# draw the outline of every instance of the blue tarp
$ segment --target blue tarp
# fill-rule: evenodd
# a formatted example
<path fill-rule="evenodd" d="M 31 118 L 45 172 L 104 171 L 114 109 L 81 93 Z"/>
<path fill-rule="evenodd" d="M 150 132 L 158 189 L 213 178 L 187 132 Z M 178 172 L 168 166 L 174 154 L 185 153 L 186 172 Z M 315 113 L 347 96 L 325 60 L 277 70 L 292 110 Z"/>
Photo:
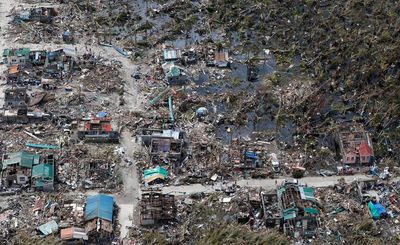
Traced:
<path fill-rule="evenodd" d="M 102 118 L 106 117 L 107 115 L 107 113 L 103 111 L 99 112 L 97 115 L 97 117 Z"/>
<path fill-rule="evenodd" d="M 384 206 L 381 204 L 377 202 L 377 203 L 374 204 L 375 207 L 379 215 L 386 214 L 386 210 Z"/>
<path fill-rule="evenodd" d="M 371 200 L 368 204 L 368 206 L 371 212 L 372 217 L 375 219 L 379 219 L 381 217 L 385 217 L 386 213 L 387 214 L 386 210 L 384 206 L 378 202 L 374 203 Z"/>
<path fill-rule="evenodd" d="M 258 155 L 254 152 L 250 151 L 245 151 L 245 155 L 247 158 L 254 159 L 259 159 Z"/>
<path fill-rule="evenodd" d="M 112 222 L 113 218 L 113 207 L 114 201 L 112 196 L 105 195 L 103 194 L 93 196 L 89 196 L 86 201 L 85 212 L 85 219 L 86 221 L 91 220 L 97 218 L 99 218 Z"/>

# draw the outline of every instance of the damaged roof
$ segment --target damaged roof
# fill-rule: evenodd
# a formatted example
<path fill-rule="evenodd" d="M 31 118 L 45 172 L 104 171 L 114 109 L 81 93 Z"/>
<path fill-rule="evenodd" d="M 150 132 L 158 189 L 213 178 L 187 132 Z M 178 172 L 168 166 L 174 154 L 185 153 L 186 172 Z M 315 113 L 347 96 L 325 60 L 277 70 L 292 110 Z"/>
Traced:
<path fill-rule="evenodd" d="M 52 220 L 38 227 L 38 230 L 45 236 L 46 236 L 58 231 L 58 224 L 53 220 Z"/>
<path fill-rule="evenodd" d="M 156 168 L 152 169 L 150 169 L 144 170 L 144 179 L 146 183 L 149 183 L 157 179 L 160 179 L 165 180 L 167 177 L 168 173 L 166 169 L 162 167 L 158 166 Z"/>
<path fill-rule="evenodd" d="M 6 155 L 7 159 L 4 159 L 2 164 L 2 168 L 3 170 L 7 168 L 9 164 L 10 165 L 17 164 L 22 167 L 30 168 L 34 165 L 38 164 L 40 159 L 40 155 L 30 153 L 23 151 L 15 153 L 11 153 Z"/>
<path fill-rule="evenodd" d="M 52 179 L 54 176 L 54 170 L 53 165 L 47 164 L 41 164 L 33 166 L 32 171 L 32 178 L 39 177 L 48 178 Z"/>
<path fill-rule="evenodd" d="M 71 227 L 69 228 L 65 228 L 61 230 L 61 239 L 64 240 L 79 239 L 88 240 L 88 237 L 85 231 L 85 229 L 76 227 Z"/>

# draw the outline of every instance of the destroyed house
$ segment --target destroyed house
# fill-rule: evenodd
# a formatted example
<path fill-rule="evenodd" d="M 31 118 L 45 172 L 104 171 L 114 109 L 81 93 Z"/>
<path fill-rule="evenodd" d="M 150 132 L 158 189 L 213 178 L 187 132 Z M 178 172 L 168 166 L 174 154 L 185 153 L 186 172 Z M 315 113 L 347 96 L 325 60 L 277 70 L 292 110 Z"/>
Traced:
<path fill-rule="evenodd" d="M 39 21 L 43 23 L 52 23 L 53 19 L 53 17 L 57 16 L 57 12 L 54 8 L 46 7 L 42 7 L 40 8 L 32 9 L 31 12 L 31 20 L 35 21 Z"/>
<path fill-rule="evenodd" d="M 168 130 L 160 129 L 140 129 L 141 133 L 140 138 L 141 136 L 142 144 L 146 146 L 151 146 L 152 140 L 155 139 L 171 139 L 183 141 L 181 142 L 184 143 L 185 133 L 181 131 Z"/>
<path fill-rule="evenodd" d="M 26 93 L 26 88 L 13 88 L 9 89 L 6 89 L 5 91 L 4 104 L 4 108 L 26 108 L 27 104 L 25 103 L 28 101 L 28 97 Z"/>
<path fill-rule="evenodd" d="M 176 61 L 181 59 L 182 57 L 182 55 L 181 50 L 175 49 L 166 49 L 168 50 L 164 50 L 163 53 L 164 61 Z"/>
<path fill-rule="evenodd" d="M 47 51 L 31 51 L 29 55 L 29 59 L 33 65 L 37 65 L 40 66 L 45 64 L 47 55 Z"/>
<path fill-rule="evenodd" d="M 54 189 L 54 164 L 53 164 L 42 163 L 34 166 L 33 165 L 31 178 L 32 184 L 32 186 L 38 190 L 47 191 L 53 191 Z"/>
<path fill-rule="evenodd" d="M 18 64 L 13 64 L 8 67 L 7 80 L 7 82 L 17 82 L 19 80 L 20 76 L 20 65 Z"/>
<path fill-rule="evenodd" d="M 38 227 L 37 228 L 38 232 L 39 230 L 40 237 L 44 237 L 52 234 L 58 232 L 59 227 L 56 221 L 54 220 L 52 220 Z"/>
<path fill-rule="evenodd" d="M 54 17 L 58 15 L 56 10 L 54 8 L 48 7 L 38 7 L 40 8 L 36 8 L 26 11 L 21 11 L 21 12 L 17 18 L 21 21 L 38 21 L 42 23 L 46 23 L 48 24 L 52 23 Z"/>
<path fill-rule="evenodd" d="M 280 211 L 278 205 L 278 198 L 276 192 L 270 193 L 265 192 L 261 192 L 260 194 L 263 211 L 264 218 L 266 226 L 269 227 L 279 227 L 280 225 L 281 218 Z"/>
<path fill-rule="evenodd" d="M 10 64 L 19 64 L 27 62 L 29 62 L 30 49 L 28 48 L 24 48 L 20 49 L 9 49 L 9 51 L 7 52 L 3 52 L 3 58 L 7 58 L 7 63 Z"/>
<path fill-rule="evenodd" d="M 4 109 L 0 115 L 0 122 L 3 123 L 8 123 L 12 124 L 13 123 L 20 124 L 35 123 L 40 122 L 48 119 L 52 116 L 39 110 L 34 111 L 30 111 L 29 112 L 27 108 L 15 108 L 11 109 Z"/>
<path fill-rule="evenodd" d="M 162 194 L 157 192 L 150 192 L 148 193 L 143 193 L 140 203 L 140 222 L 142 226 L 147 226 L 160 225 L 170 221 L 174 220 L 176 215 L 176 211 L 175 200 L 173 195 Z"/>
<path fill-rule="evenodd" d="M 29 179 L 31 175 L 32 169 L 34 165 L 39 164 L 40 160 L 40 155 L 30 153 L 23 151 L 15 153 L 4 154 L 2 158 L 2 179 L 6 186 L 10 186 L 14 184 L 20 185 L 24 185 L 29 183 Z"/>
<path fill-rule="evenodd" d="M 214 65 L 217 67 L 221 68 L 225 68 L 229 66 L 229 56 L 227 51 L 219 51 L 215 53 L 214 58 Z"/>
<path fill-rule="evenodd" d="M 1 116 L 0 115 L 1 122 L 6 123 L 18 123 L 25 124 L 29 122 L 29 118 L 27 116 L 28 111 L 27 108 L 18 108 L 14 109 L 7 109 L 3 110 Z"/>
<path fill-rule="evenodd" d="M 119 133 L 112 129 L 111 121 L 112 119 L 108 117 L 95 117 L 88 120 L 84 120 L 81 125 L 78 131 L 78 138 L 82 140 L 94 142 L 119 142 Z"/>
<path fill-rule="evenodd" d="M 242 144 L 236 139 L 232 139 L 230 147 L 230 159 L 233 164 L 235 168 L 244 169 L 253 169 L 263 167 L 266 159 L 266 154 L 265 147 L 261 145 L 249 144 Z"/>
<path fill-rule="evenodd" d="M 113 218 L 114 204 L 114 200 L 112 196 L 101 194 L 97 194 L 99 195 L 89 196 L 87 199 L 85 205 L 85 212 L 84 214 L 86 225 L 85 231 L 89 234 L 93 232 L 99 232 L 113 233 Z"/>
<path fill-rule="evenodd" d="M 162 65 L 163 71 L 168 83 L 171 85 L 181 85 L 186 83 L 188 79 L 188 77 L 183 73 L 182 69 L 177 66 L 173 63 L 172 62 L 168 62 Z"/>
<path fill-rule="evenodd" d="M 339 133 L 339 142 L 342 159 L 343 163 L 351 165 L 352 164 L 371 164 L 374 159 L 374 153 L 371 140 L 369 134 L 364 130 L 362 126 L 359 125 L 351 126 L 349 131 Z"/>
<path fill-rule="evenodd" d="M 161 139 L 153 138 L 151 142 L 151 149 L 150 147 L 151 156 L 163 156 L 167 158 L 171 161 L 177 161 L 181 160 L 182 156 L 183 141 L 179 139 Z"/>
<path fill-rule="evenodd" d="M 8 62 L 8 58 L 10 54 L 10 49 L 5 49 L 3 50 L 2 59 L 2 63 L 6 63 Z"/>
<path fill-rule="evenodd" d="M 58 50 L 49 52 L 48 51 L 46 58 L 44 66 L 45 66 L 45 72 L 52 74 L 62 71 L 68 72 L 73 70 L 77 57 L 75 50 L 67 48 L 66 48 Z"/>
<path fill-rule="evenodd" d="M 168 177 L 168 173 L 166 169 L 162 167 L 158 166 L 156 168 L 152 169 L 148 169 L 144 170 L 144 175 L 143 177 L 146 184 L 160 183 L 165 181 Z"/>
<path fill-rule="evenodd" d="M 263 153 L 258 151 L 246 150 L 245 150 L 243 154 L 243 161 L 242 161 L 244 166 L 250 168 L 258 168 L 262 166 L 263 164 Z"/>
<path fill-rule="evenodd" d="M 293 182 L 289 181 L 285 181 L 277 190 L 278 199 L 278 203 L 283 221 L 283 231 L 288 235 L 294 238 L 305 237 L 309 238 L 315 236 L 319 225 L 318 218 L 319 213 L 313 188 L 299 185 L 297 181 Z"/>
<path fill-rule="evenodd" d="M 67 228 L 61 229 L 61 234 L 60 236 L 62 241 L 73 241 L 84 240 L 88 240 L 88 237 L 84 228 L 74 227 L 71 227 Z"/>

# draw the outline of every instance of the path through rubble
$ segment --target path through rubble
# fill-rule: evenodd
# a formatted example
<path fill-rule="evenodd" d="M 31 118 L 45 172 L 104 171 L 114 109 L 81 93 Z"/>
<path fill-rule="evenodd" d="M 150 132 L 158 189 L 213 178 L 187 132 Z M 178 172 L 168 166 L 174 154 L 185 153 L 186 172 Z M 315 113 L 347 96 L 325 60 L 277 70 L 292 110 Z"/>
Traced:
<path fill-rule="evenodd" d="M 246 179 L 235 181 L 222 182 L 218 182 L 213 185 L 203 185 L 199 184 L 176 186 L 171 186 L 165 187 L 161 190 L 164 194 L 183 195 L 183 196 L 201 192 L 210 193 L 222 190 L 226 187 L 230 186 L 234 184 L 243 187 L 263 188 L 268 191 L 271 190 L 275 190 L 277 186 L 281 185 L 285 178 L 280 179 Z M 333 186 L 338 183 L 338 180 L 342 178 L 348 183 L 353 182 L 357 180 L 371 180 L 372 177 L 364 175 L 353 175 L 349 176 L 341 176 L 319 177 L 306 177 L 299 179 L 299 183 L 304 184 L 311 187 L 317 187 L 315 188 Z"/>
<path fill-rule="evenodd" d="M 122 64 L 121 73 L 125 83 L 125 90 L 124 97 L 126 110 L 133 111 L 140 111 L 142 103 L 141 100 L 142 97 L 138 94 L 137 85 L 130 75 L 136 66 L 127 58 L 120 54 L 112 48 L 107 47 L 103 47 L 95 43 L 88 44 L 80 43 L 73 45 L 67 45 L 50 43 L 32 44 L 22 44 L 15 41 L 11 43 L 7 42 L 6 32 L 7 26 L 11 18 L 9 17 L 10 11 L 20 5 L 29 6 L 29 4 L 22 4 L 18 1 L 0 0 L 0 46 L 3 48 L 20 48 L 24 47 L 33 50 L 56 50 L 62 48 L 69 47 L 77 50 L 78 55 L 83 54 L 86 50 L 90 48 L 91 52 L 97 55 L 118 61 Z M 115 200 L 120 209 L 118 220 L 121 226 L 120 231 L 120 238 L 124 238 L 128 232 L 128 227 L 132 225 L 132 221 L 139 216 L 135 209 L 140 195 L 139 180 L 135 164 L 125 166 L 125 162 L 122 162 L 121 174 L 124 184 L 123 193 L 114 193 Z M 125 159 L 132 159 L 132 152 L 138 146 L 128 132 L 122 132 L 121 145 L 125 150 Z M 5 82 L 1 78 L 0 94 L 4 94 Z M 0 65 L 0 72 L 3 72 L 6 67 L 5 65 Z M 53 4 L 46 4 L 46 6 L 57 6 Z M 123 126 L 123 122 L 119 122 L 119 125 Z"/>

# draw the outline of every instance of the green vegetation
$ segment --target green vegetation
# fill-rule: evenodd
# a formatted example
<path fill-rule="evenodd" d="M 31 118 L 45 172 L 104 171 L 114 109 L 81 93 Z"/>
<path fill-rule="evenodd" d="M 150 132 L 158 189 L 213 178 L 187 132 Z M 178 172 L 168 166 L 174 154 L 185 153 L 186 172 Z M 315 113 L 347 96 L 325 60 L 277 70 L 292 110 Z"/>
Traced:
<path fill-rule="evenodd" d="M 199 240 L 194 243 L 197 245 L 213 245 L 220 244 L 243 245 L 289 245 L 290 243 L 285 236 L 278 233 L 274 231 L 264 231 L 258 232 L 249 230 L 247 227 L 238 225 L 230 225 L 222 224 L 217 227 L 209 230 L 204 234 L 202 236 Z"/>

